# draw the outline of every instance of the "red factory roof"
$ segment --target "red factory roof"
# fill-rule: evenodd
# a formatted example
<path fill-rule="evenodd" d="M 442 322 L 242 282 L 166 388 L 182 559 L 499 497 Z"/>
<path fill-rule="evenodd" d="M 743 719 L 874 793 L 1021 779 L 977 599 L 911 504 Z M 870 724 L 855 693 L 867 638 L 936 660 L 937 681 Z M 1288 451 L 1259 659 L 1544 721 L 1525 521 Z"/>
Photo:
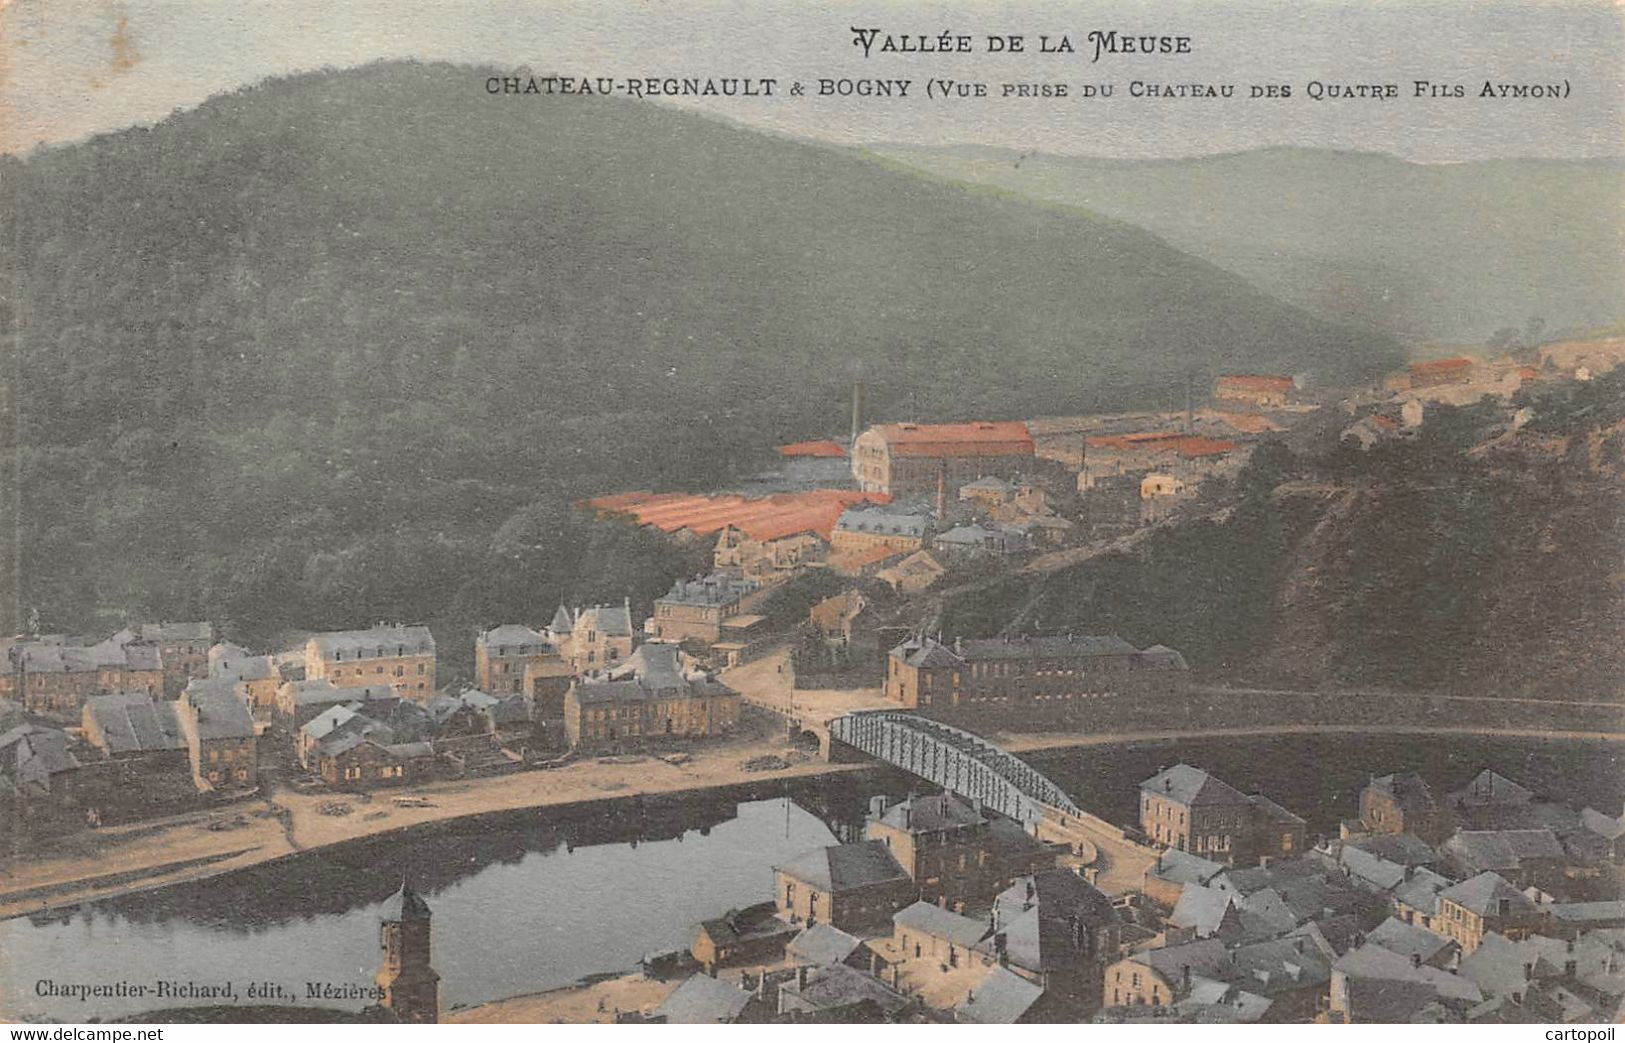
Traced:
<path fill-rule="evenodd" d="M 848 454 L 843 446 L 833 440 L 815 440 L 793 443 L 779 446 L 777 451 L 784 457 L 793 457 L 845 458 Z"/>
<path fill-rule="evenodd" d="M 1220 376 L 1218 384 L 1219 388 L 1227 388 L 1266 391 L 1290 391 L 1295 387 L 1293 379 L 1289 376 L 1262 374 L 1229 374 Z"/>
<path fill-rule="evenodd" d="M 991 422 L 978 421 L 952 424 L 920 424 L 906 423 L 879 425 L 873 428 L 889 446 L 892 456 L 935 457 L 965 457 L 1034 455 L 1034 442 L 1026 424 L 1019 421 Z"/>
<path fill-rule="evenodd" d="M 1157 453 L 1175 453 L 1181 457 L 1190 458 L 1224 454 L 1234 450 L 1238 447 L 1236 442 L 1182 434 L 1178 432 L 1144 432 L 1119 435 L 1094 436 L 1087 439 L 1087 445 L 1092 448 Z"/>
<path fill-rule="evenodd" d="M 736 528 L 752 539 L 766 541 L 811 531 L 827 541 L 840 514 L 854 504 L 867 501 L 877 503 L 890 502 L 885 494 L 843 490 L 815 490 L 807 492 L 779 494 L 760 498 L 749 498 L 733 494 L 713 495 L 637 492 L 606 496 L 587 501 L 587 507 L 598 511 L 629 514 L 640 523 L 670 534 L 683 530 L 702 536 L 716 533 L 727 527 Z"/>
<path fill-rule="evenodd" d="M 1415 363 L 1410 366 L 1410 371 L 1417 374 L 1440 373 L 1454 372 L 1469 368 L 1474 365 L 1474 359 L 1458 357 Z"/>

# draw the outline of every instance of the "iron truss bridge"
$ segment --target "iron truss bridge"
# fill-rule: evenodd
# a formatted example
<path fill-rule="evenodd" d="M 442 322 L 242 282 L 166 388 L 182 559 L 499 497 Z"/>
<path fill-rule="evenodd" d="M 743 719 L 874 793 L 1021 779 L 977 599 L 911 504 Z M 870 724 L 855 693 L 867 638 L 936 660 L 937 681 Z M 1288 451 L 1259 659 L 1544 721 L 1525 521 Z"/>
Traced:
<path fill-rule="evenodd" d="M 830 721 L 830 737 L 965 798 L 980 800 L 984 805 L 1024 823 L 1038 822 L 1046 807 L 1074 815 L 1083 814 L 1066 792 L 1036 769 L 980 736 L 914 714 L 892 711 L 866 711 L 847 714 Z"/>

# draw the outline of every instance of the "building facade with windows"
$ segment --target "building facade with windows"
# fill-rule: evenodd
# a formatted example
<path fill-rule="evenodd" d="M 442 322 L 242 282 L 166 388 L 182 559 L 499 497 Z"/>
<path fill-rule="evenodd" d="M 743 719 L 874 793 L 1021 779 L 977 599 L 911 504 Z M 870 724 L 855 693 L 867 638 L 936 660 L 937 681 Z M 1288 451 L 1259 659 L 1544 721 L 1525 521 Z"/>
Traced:
<path fill-rule="evenodd" d="M 738 725 L 742 699 L 738 692 L 719 681 L 711 673 L 686 667 L 677 645 L 653 642 L 641 646 L 624 662 L 592 678 L 577 678 L 564 697 L 564 728 L 570 745 L 576 749 L 601 750 L 622 749 L 675 740 L 710 738 L 731 734 Z"/>
<path fill-rule="evenodd" d="M 306 681 L 326 679 L 339 687 L 356 687 L 370 685 L 389 685 L 402 697 L 425 703 L 435 695 L 436 648 L 434 638 L 426 626 L 380 626 L 369 629 L 316 634 L 306 642 Z"/>
<path fill-rule="evenodd" d="M 1140 789 L 1140 829 L 1155 843 L 1229 865 L 1244 865 L 1265 856 L 1279 857 L 1304 852 L 1306 839 L 1306 821 L 1260 794 L 1246 795 L 1203 770 L 1180 763 L 1142 782 Z"/>

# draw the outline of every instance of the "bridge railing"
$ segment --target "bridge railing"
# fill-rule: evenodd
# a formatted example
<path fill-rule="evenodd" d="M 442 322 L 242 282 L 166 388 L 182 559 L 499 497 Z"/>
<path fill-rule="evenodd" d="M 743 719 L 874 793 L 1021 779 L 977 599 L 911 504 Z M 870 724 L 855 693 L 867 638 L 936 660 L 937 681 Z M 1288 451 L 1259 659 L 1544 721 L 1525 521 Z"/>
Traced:
<path fill-rule="evenodd" d="M 1082 813 L 1065 791 L 1030 765 L 982 737 L 927 718 L 907 713 L 883 710 L 854 712 L 830 721 L 830 737 L 967 798 L 975 799 L 1021 822 L 1036 823 L 1048 807 L 1074 815 Z"/>

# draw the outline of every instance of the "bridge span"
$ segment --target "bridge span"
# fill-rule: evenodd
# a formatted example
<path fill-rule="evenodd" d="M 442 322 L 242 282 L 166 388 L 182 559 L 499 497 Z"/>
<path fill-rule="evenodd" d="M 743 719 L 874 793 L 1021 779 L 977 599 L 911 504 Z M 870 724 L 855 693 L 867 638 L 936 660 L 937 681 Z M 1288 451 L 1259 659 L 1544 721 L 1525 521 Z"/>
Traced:
<path fill-rule="evenodd" d="M 849 713 L 829 721 L 829 738 L 967 798 L 978 800 L 990 808 L 1029 826 L 1043 819 L 1046 808 L 1074 815 L 1082 813 L 1065 791 L 1033 767 L 980 736 L 912 713 L 881 710 Z"/>
<path fill-rule="evenodd" d="M 848 713 L 828 720 L 828 754 L 835 759 L 843 746 L 892 765 L 961 796 L 972 799 L 1019 822 L 1041 840 L 1065 846 L 1072 864 L 1110 895 L 1141 887 L 1145 871 L 1156 859 L 1156 851 L 1133 840 L 1120 828 L 1078 807 L 1064 789 L 1030 765 L 981 736 L 917 715 L 901 711 L 875 710 Z"/>

